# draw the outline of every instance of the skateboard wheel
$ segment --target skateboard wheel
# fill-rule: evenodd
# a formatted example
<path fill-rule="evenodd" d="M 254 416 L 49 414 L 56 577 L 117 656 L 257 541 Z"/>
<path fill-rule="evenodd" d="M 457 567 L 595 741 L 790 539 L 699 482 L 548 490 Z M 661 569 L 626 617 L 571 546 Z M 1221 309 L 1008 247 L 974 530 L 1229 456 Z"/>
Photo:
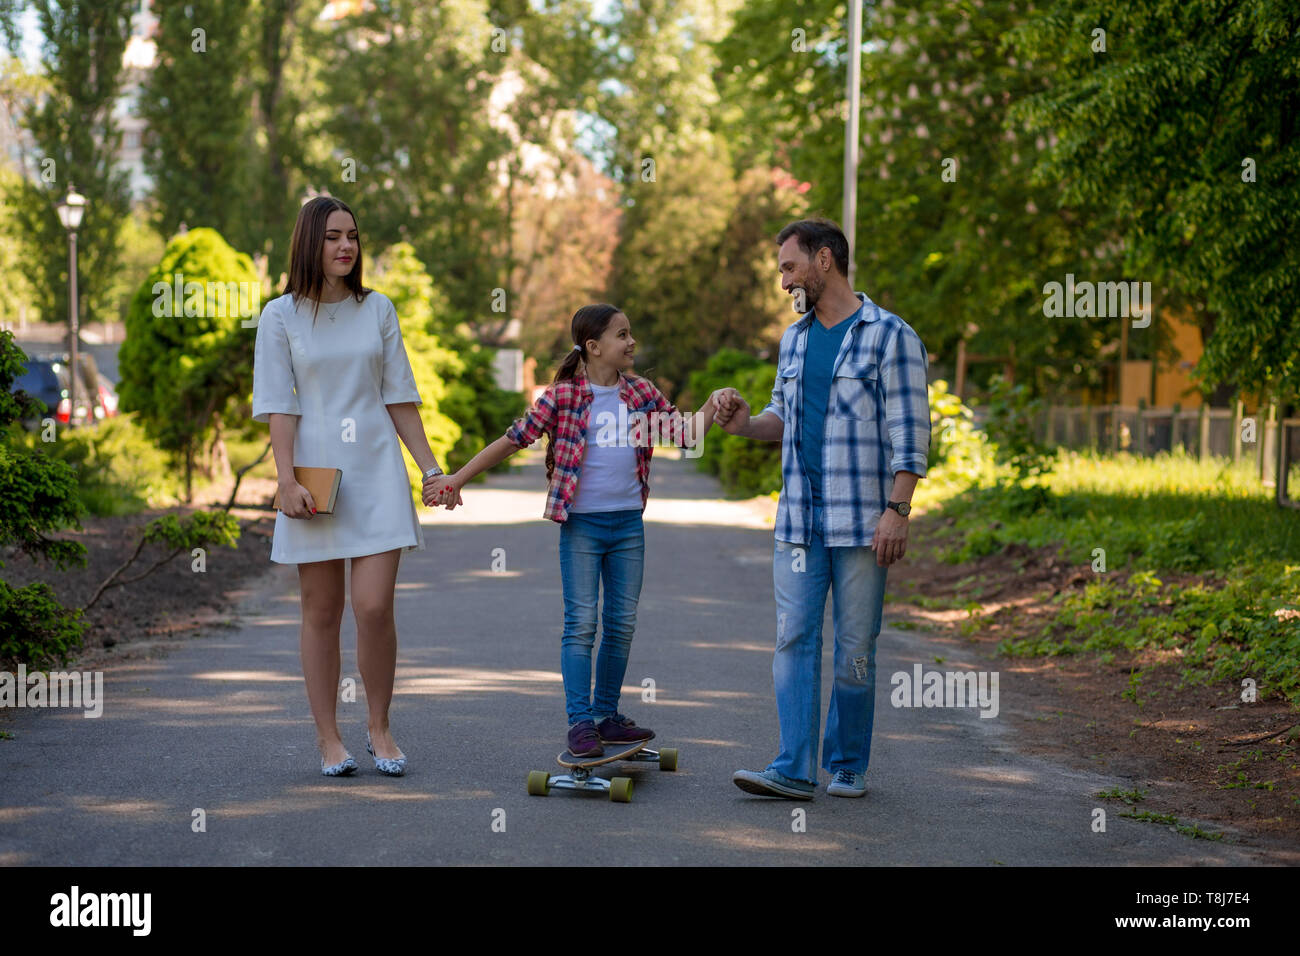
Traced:
<path fill-rule="evenodd" d="M 616 777 L 611 779 L 610 794 L 610 801 L 628 803 L 632 801 L 633 779 L 625 777 Z"/>
<path fill-rule="evenodd" d="M 542 796 L 546 796 L 549 791 L 549 775 L 543 771 L 533 771 L 529 773 L 527 781 L 527 791 L 529 795 Z"/>
<path fill-rule="evenodd" d="M 660 750 L 659 755 L 659 767 L 661 771 L 676 771 L 678 763 L 678 750 L 671 748 L 665 748 Z"/>

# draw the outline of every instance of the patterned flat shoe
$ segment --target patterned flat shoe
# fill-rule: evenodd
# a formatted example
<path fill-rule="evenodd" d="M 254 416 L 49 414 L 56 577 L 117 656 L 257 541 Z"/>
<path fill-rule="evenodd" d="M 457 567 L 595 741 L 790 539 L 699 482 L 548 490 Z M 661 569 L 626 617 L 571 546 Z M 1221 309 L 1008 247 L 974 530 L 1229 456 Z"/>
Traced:
<path fill-rule="evenodd" d="M 371 736 L 368 730 L 367 737 L 367 751 L 374 758 L 376 770 L 382 774 L 393 776 L 404 776 L 406 769 L 406 757 L 392 758 L 381 758 L 375 755 L 371 740 Z"/>
<path fill-rule="evenodd" d="M 354 758 L 349 754 L 344 760 L 331 766 L 326 766 L 322 757 L 321 769 L 321 773 L 326 776 L 334 777 L 351 775 L 357 772 L 359 768 Z"/>

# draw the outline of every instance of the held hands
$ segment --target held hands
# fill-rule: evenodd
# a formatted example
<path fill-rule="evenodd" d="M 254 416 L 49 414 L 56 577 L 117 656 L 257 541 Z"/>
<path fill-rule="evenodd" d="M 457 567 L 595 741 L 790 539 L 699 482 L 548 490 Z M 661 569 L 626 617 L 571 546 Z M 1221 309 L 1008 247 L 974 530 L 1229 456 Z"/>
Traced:
<path fill-rule="evenodd" d="M 463 503 L 460 493 L 460 484 L 454 475 L 443 474 L 424 478 L 422 493 L 422 501 L 425 506 L 445 505 L 448 510 L 453 510 L 458 505 Z"/>
<path fill-rule="evenodd" d="M 739 434 L 747 425 L 750 419 L 750 408 L 737 390 L 731 387 L 724 387 L 713 392 L 710 398 L 716 409 L 714 421 L 727 432 L 731 434 Z"/>
<path fill-rule="evenodd" d="M 290 480 L 280 484 L 281 511 L 289 518 L 302 519 L 311 519 L 316 513 L 316 505 L 309 491 L 296 481 Z"/>

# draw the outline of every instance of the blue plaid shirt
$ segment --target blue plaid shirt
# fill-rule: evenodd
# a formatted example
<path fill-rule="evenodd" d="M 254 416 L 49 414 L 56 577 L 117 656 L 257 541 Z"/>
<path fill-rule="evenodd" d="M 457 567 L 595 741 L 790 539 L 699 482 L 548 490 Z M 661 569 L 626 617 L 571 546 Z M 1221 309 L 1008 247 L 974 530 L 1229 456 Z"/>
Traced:
<path fill-rule="evenodd" d="M 931 435 L 926 375 L 929 357 L 918 335 L 901 318 L 876 306 L 865 294 L 855 293 L 864 305 L 848 330 L 836 359 L 826 415 L 823 448 L 823 541 L 828 547 L 863 547 L 871 544 L 878 521 L 886 507 L 897 471 L 909 471 L 924 477 Z M 774 527 L 777 540 L 809 545 L 812 525 L 811 488 L 800 462 L 801 382 L 810 324 L 817 319 L 811 311 L 789 327 L 782 338 L 771 401 L 762 411 L 774 413 L 784 424 L 782 439 L 783 486 Z"/>

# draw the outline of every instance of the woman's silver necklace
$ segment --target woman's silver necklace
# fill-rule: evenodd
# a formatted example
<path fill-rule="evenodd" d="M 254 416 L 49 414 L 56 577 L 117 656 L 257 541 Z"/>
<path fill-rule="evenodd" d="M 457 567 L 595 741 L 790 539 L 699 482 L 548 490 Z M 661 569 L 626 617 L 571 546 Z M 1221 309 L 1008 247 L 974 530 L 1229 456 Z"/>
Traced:
<path fill-rule="evenodd" d="M 327 303 L 321 302 L 322 307 L 326 309 L 327 315 L 331 322 L 335 321 L 336 315 L 328 308 Z M 335 304 L 340 304 L 343 300 L 339 300 L 339 303 L 332 303 Z"/>

